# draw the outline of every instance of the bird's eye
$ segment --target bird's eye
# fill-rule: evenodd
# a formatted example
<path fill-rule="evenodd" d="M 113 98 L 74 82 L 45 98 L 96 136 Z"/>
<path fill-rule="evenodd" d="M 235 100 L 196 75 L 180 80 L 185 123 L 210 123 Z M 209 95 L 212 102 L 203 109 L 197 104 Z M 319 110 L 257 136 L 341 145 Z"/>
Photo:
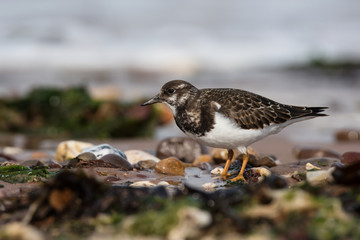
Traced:
<path fill-rule="evenodd" d="M 166 91 L 170 94 L 171 94 L 175 92 L 175 89 L 171 88 L 170 88 Z"/>

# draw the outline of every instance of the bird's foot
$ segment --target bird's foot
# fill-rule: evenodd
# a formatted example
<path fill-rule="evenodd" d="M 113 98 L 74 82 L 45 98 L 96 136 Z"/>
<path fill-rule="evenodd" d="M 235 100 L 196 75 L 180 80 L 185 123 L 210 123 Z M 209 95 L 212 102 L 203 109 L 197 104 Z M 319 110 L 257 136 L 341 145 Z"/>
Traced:
<path fill-rule="evenodd" d="M 228 173 L 223 173 L 219 176 L 223 179 L 226 180 L 228 176 L 229 178 L 230 174 Z"/>
<path fill-rule="evenodd" d="M 229 180 L 233 182 L 237 181 L 242 180 L 240 181 L 246 182 L 245 177 L 244 179 L 243 175 L 239 175 L 236 177 Z"/>

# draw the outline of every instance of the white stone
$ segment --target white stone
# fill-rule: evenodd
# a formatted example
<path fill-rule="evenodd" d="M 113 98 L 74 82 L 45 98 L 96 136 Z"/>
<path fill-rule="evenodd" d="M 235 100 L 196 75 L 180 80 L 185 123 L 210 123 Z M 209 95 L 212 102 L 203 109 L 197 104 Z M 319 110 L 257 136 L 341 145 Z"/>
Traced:
<path fill-rule="evenodd" d="M 221 173 L 222 173 L 224 169 L 221 167 L 218 167 L 214 168 L 211 172 L 211 174 L 216 175 L 221 175 Z"/>
<path fill-rule="evenodd" d="M 335 169 L 336 168 L 331 168 L 327 170 L 309 171 L 306 174 L 306 180 L 312 185 L 320 185 L 333 182 L 334 180 L 332 174 L 332 173 Z"/>
<path fill-rule="evenodd" d="M 156 184 L 149 181 L 139 181 L 135 182 L 129 185 L 132 187 L 152 187 L 156 186 Z"/>
<path fill-rule="evenodd" d="M 93 146 L 83 149 L 82 153 L 86 152 L 90 152 L 94 154 L 95 155 L 97 159 L 99 159 L 104 156 L 108 154 L 115 154 L 125 159 L 127 159 L 125 153 L 118 149 L 108 144 L 102 144 L 94 146 Z"/>
<path fill-rule="evenodd" d="M 251 171 L 255 171 L 254 172 L 259 174 L 261 176 L 258 179 L 259 182 L 263 181 L 265 178 L 266 177 L 271 175 L 271 173 L 267 168 L 263 167 L 255 167 L 251 168 Z"/>
<path fill-rule="evenodd" d="M 125 154 L 127 158 L 127 159 L 131 164 L 135 164 L 139 162 L 139 161 L 148 160 L 152 160 L 156 162 L 156 163 L 160 161 L 160 159 L 152 155 L 151 154 L 144 151 L 138 150 L 127 150 L 126 152 L 125 150 Z"/>
<path fill-rule="evenodd" d="M 307 171 L 317 170 L 321 170 L 322 169 L 310 163 L 306 163 L 306 166 L 305 167 Z"/>
<path fill-rule="evenodd" d="M 60 162 L 58 163 L 63 162 L 73 158 L 79 155 L 83 150 L 84 149 L 94 145 L 91 143 L 86 142 L 71 140 L 67 140 L 69 141 L 64 141 L 58 144 L 55 156 L 55 161 Z"/>
<path fill-rule="evenodd" d="M 208 192 L 211 192 L 216 190 L 216 184 L 212 182 L 208 182 L 210 183 L 204 183 L 202 186 L 203 189 Z"/>

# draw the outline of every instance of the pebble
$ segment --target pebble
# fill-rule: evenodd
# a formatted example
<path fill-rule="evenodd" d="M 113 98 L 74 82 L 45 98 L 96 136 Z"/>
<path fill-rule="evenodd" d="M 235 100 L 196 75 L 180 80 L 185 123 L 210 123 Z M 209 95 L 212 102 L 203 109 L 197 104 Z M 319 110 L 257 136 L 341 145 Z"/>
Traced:
<path fill-rule="evenodd" d="M 120 156 L 116 154 L 108 154 L 104 156 L 99 160 L 101 160 L 105 162 L 110 163 L 116 167 L 124 170 L 128 171 L 133 169 L 132 165 L 125 159 Z"/>
<path fill-rule="evenodd" d="M 196 166 L 202 170 L 206 170 L 208 171 L 212 170 L 212 168 L 211 164 L 210 164 L 206 162 L 203 162 L 196 165 Z"/>
<path fill-rule="evenodd" d="M 210 183 L 204 183 L 202 186 L 203 189 L 208 192 L 212 192 L 216 190 L 216 184 L 212 182 L 208 182 Z"/>
<path fill-rule="evenodd" d="M 221 167 L 215 167 L 211 172 L 211 174 L 216 175 L 221 175 L 221 173 L 222 173 L 224 169 Z"/>
<path fill-rule="evenodd" d="M 340 154 L 336 152 L 331 150 L 318 148 L 300 147 L 296 147 L 293 149 L 293 153 L 295 157 L 299 160 L 317 157 L 317 158 L 326 157 L 341 159 L 341 155 Z"/>
<path fill-rule="evenodd" d="M 360 141 L 360 131 L 356 130 L 341 130 L 337 132 L 336 133 L 336 140 L 338 141 L 342 141 L 353 142 Z"/>
<path fill-rule="evenodd" d="M 56 160 L 51 159 L 47 161 L 46 164 L 50 169 L 58 168 L 62 168 L 62 165 L 55 161 Z"/>
<path fill-rule="evenodd" d="M 322 169 L 308 162 L 307 164 L 306 162 L 305 169 L 308 171 L 320 170 Z"/>
<path fill-rule="evenodd" d="M 75 158 L 81 159 L 79 160 L 90 161 L 97 160 L 97 158 L 94 153 L 90 152 L 85 152 L 80 154 Z"/>
<path fill-rule="evenodd" d="M 297 163 L 300 165 L 305 165 L 305 167 L 307 163 L 310 163 L 315 166 L 320 168 L 329 167 L 336 162 L 340 162 L 341 161 L 337 158 L 325 157 L 315 157 L 313 158 L 312 158 L 301 160 Z"/>
<path fill-rule="evenodd" d="M 108 154 L 115 154 L 123 158 L 123 159 L 127 159 L 127 157 L 125 154 L 125 153 L 118 149 L 109 145 L 110 144 L 102 144 L 94 146 L 93 146 L 83 149 L 82 153 L 88 152 L 92 153 L 97 157 L 95 158 L 99 159 Z"/>
<path fill-rule="evenodd" d="M 204 238 L 202 229 L 206 228 L 211 224 L 212 220 L 211 214 L 207 211 L 194 207 L 187 206 L 182 208 L 177 212 L 178 218 L 178 224 L 172 229 L 171 229 L 166 238 L 170 240 L 187 239 L 200 239 Z"/>
<path fill-rule="evenodd" d="M 170 184 L 168 182 L 164 181 L 160 181 L 160 182 L 156 184 L 152 182 L 148 181 L 139 181 L 135 182 L 129 185 L 132 187 L 147 187 L 164 186 L 169 186 Z"/>
<path fill-rule="evenodd" d="M 360 162 L 360 152 L 355 152 L 351 151 L 353 152 L 345 152 L 342 156 L 341 158 L 341 162 L 345 165 L 350 165 L 355 164 Z"/>
<path fill-rule="evenodd" d="M 135 168 L 143 170 L 148 169 L 154 169 L 157 162 L 156 162 L 153 160 L 142 160 L 138 162 L 134 165 L 135 167 Z"/>
<path fill-rule="evenodd" d="M 266 156 L 259 159 L 254 156 L 255 155 L 250 155 L 248 164 L 249 163 L 251 166 L 258 167 L 263 166 L 270 167 L 268 168 L 274 167 L 278 165 L 277 162 L 276 158 L 273 156 Z"/>
<path fill-rule="evenodd" d="M 332 183 L 334 180 L 332 173 L 333 172 L 335 168 L 331 168 L 327 170 L 309 171 L 307 171 L 306 174 L 306 179 L 311 185 L 316 186 L 328 183 Z"/>
<path fill-rule="evenodd" d="M 265 178 L 266 177 L 270 176 L 271 174 L 270 170 L 266 169 L 268 168 L 262 167 L 254 167 L 247 171 L 250 171 L 254 173 L 254 174 L 258 174 L 260 175 L 258 179 L 259 182 L 263 181 Z"/>
<path fill-rule="evenodd" d="M 171 138 L 167 138 L 161 141 L 158 145 L 156 151 L 156 156 L 161 159 L 171 157 L 175 157 L 186 163 L 193 163 L 196 158 L 203 154 L 207 154 L 207 148 L 203 145 L 196 141 L 190 138 L 182 137 L 173 137 Z"/>
<path fill-rule="evenodd" d="M 201 155 L 197 157 L 193 163 L 193 165 L 197 165 L 196 166 L 202 163 L 206 163 L 213 164 L 214 162 L 212 156 L 208 154 L 203 154 L 205 155 Z"/>
<path fill-rule="evenodd" d="M 155 169 L 156 172 L 171 175 L 179 175 L 183 176 L 185 172 L 185 168 L 183 164 L 179 159 L 172 157 L 170 157 L 162 160 L 156 164 Z"/>
<path fill-rule="evenodd" d="M 4 224 L 4 225 L 0 227 L 0 233 L 1 239 L 6 239 L 37 240 L 44 240 L 46 239 L 42 232 L 36 228 L 30 225 L 27 225 L 23 223 L 19 222 L 11 222 L 13 223 Z"/>
<path fill-rule="evenodd" d="M 130 163 L 134 165 L 140 161 L 147 160 L 151 160 L 156 162 L 156 163 L 160 161 L 160 159 L 156 157 L 151 154 L 144 151 L 138 150 L 129 150 L 125 151 L 127 158 L 127 159 Z"/>
<path fill-rule="evenodd" d="M 332 175 L 337 183 L 339 184 L 350 185 L 354 185 L 358 186 L 360 181 L 360 164 L 358 161 L 357 163 L 350 165 L 345 166 L 342 168 L 340 168 L 336 167 Z"/>
<path fill-rule="evenodd" d="M 80 154 L 83 150 L 84 149 L 88 147 L 93 146 L 93 144 L 86 142 L 77 141 L 73 140 L 67 140 L 69 141 L 64 141 L 58 144 L 55 156 L 55 161 L 59 162 L 60 163 L 71 159 L 74 158 Z"/>

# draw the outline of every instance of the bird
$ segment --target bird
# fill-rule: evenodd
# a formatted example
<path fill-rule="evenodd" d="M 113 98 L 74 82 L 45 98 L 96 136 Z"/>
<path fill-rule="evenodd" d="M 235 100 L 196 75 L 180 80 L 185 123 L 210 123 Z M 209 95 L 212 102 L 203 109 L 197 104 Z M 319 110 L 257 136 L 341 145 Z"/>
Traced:
<path fill-rule="evenodd" d="M 244 177 L 244 173 L 249 157 L 247 147 L 253 143 L 258 141 L 269 135 L 277 133 L 287 126 L 296 122 L 327 115 L 323 111 L 328 107 L 315 107 L 297 106 L 282 104 L 270 99 L 254 93 L 244 90 L 229 88 L 211 88 L 199 89 L 187 81 L 181 80 L 171 80 L 162 86 L 159 93 L 140 106 L 145 106 L 157 103 L 163 103 L 167 105 L 172 112 L 177 126 L 188 136 L 210 147 L 227 149 L 228 155 L 221 177 L 225 179 L 229 176 L 228 171 L 230 164 L 233 160 L 234 156 L 234 149 L 243 154 L 243 161 L 239 175 L 229 180 L 234 181 L 246 181 Z"/>

